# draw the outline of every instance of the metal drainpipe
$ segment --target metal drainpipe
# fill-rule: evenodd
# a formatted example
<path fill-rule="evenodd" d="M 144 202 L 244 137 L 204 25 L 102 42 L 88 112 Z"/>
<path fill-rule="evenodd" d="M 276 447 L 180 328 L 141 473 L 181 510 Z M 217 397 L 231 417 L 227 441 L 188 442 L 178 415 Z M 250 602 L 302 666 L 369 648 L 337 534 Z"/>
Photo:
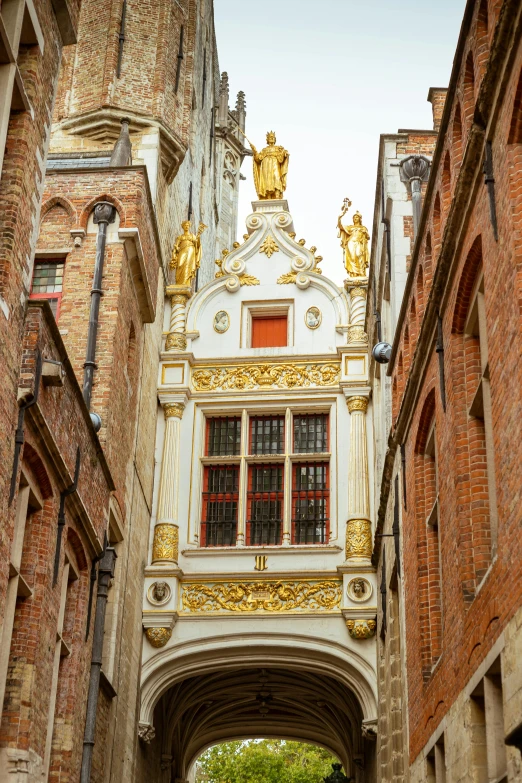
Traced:
<path fill-rule="evenodd" d="M 107 225 L 115 221 L 115 207 L 108 202 L 100 202 L 95 205 L 94 212 L 94 223 L 99 225 L 97 241 L 95 266 L 91 296 L 90 314 L 86 356 L 84 367 L 83 395 L 86 405 L 90 409 L 94 372 L 96 365 L 95 361 L 99 310 L 102 293 L 102 281 L 107 232 Z"/>
<path fill-rule="evenodd" d="M 99 565 L 98 576 L 98 584 L 90 674 L 86 718 L 84 735 L 80 783 L 90 783 L 92 759 L 95 737 L 96 720 L 103 646 L 106 608 L 109 584 L 114 574 L 116 553 L 113 547 L 107 546 Z"/>

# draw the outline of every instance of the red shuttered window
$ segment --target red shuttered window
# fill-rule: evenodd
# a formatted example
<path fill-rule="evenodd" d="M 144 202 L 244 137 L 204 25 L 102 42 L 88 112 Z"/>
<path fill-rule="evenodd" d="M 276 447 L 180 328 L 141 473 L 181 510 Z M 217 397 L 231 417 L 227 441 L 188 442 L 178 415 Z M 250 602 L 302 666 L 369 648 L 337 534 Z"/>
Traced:
<path fill-rule="evenodd" d="M 252 348 L 273 347 L 282 347 L 287 346 L 288 319 L 286 315 L 284 316 L 252 316 Z"/>

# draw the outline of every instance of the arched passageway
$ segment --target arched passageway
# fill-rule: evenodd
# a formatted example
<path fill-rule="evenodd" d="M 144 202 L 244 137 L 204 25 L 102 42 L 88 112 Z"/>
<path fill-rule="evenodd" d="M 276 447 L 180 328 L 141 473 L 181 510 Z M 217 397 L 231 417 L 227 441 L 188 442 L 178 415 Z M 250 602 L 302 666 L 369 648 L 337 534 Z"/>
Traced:
<path fill-rule="evenodd" d="M 142 695 L 142 726 L 153 726 L 154 735 L 148 744 L 142 743 L 140 779 L 170 783 L 185 781 L 195 760 L 207 747 L 226 740 L 265 737 L 311 742 L 322 746 L 339 758 L 348 774 L 353 776 L 358 783 L 369 783 L 375 779 L 375 742 L 370 729 L 373 696 L 361 677 L 326 660 L 319 661 L 297 655 L 295 649 L 291 655 L 271 654 L 265 651 L 263 657 L 253 649 L 244 648 L 241 662 L 223 647 L 223 653 L 205 661 L 181 657 L 164 661 L 144 684 Z"/>

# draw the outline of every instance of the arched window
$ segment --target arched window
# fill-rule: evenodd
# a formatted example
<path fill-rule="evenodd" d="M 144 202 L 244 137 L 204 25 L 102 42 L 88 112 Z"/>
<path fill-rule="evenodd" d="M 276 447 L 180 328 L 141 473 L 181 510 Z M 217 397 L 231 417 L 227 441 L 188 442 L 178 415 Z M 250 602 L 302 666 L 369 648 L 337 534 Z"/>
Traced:
<path fill-rule="evenodd" d="M 468 131 L 472 123 L 475 104 L 475 72 L 472 52 L 470 51 L 468 54 L 465 65 L 463 88 L 464 108 L 465 124 Z"/>
<path fill-rule="evenodd" d="M 482 270 L 482 243 L 479 235 L 469 251 L 459 284 L 453 321 L 454 343 L 453 352 L 456 369 L 455 387 L 461 407 L 455 411 L 461 423 L 467 449 L 459 449 L 458 474 L 469 475 L 469 489 L 465 484 L 460 488 L 461 500 L 460 507 L 465 509 L 461 524 L 464 540 L 469 541 L 470 557 L 473 564 L 474 579 L 472 584 L 468 579 L 464 587 L 466 599 L 471 601 L 478 585 L 488 569 L 496 550 L 497 540 L 497 510 L 489 366 L 484 280 Z"/>
<path fill-rule="evenodd" d="M 442 591 L 440 537 L 440 521 L 438 491 L 438 454 L 435 401 L 435 390 L 431 389 L 425 399 L 420 418 L 415 446 L 415 508 L 417 529 L 418 578 L 419 620 L 421 636 L 421 652 L 423 675 L 426 680 L 431 676 L 432 669 L 441 654 L 442 628 Z"/>
<path fill-rule="evenodd" d="M 447 152 L 444 161 L 441 180 L 442 188 L 442 203 L 444 216 L 446 219 L 451 203 L 451 169 L 449 152 Z"/>

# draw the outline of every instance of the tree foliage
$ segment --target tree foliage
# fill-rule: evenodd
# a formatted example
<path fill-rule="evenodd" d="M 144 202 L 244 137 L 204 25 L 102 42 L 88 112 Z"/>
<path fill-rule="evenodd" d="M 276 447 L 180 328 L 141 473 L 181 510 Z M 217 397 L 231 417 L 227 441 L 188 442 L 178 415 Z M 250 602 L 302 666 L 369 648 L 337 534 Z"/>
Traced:
<path fill-rule="evenodd" d="M 322 783 L 324 777 L 328 776 L 332 771 L 331 764 L 337 761 L 329 752 L 317 746 L 291 741 L 263 739 L 263 740 L 233 741 L 214 746 L 206 751 L 198 761 L 197 783 L 273 783 Z"/>

